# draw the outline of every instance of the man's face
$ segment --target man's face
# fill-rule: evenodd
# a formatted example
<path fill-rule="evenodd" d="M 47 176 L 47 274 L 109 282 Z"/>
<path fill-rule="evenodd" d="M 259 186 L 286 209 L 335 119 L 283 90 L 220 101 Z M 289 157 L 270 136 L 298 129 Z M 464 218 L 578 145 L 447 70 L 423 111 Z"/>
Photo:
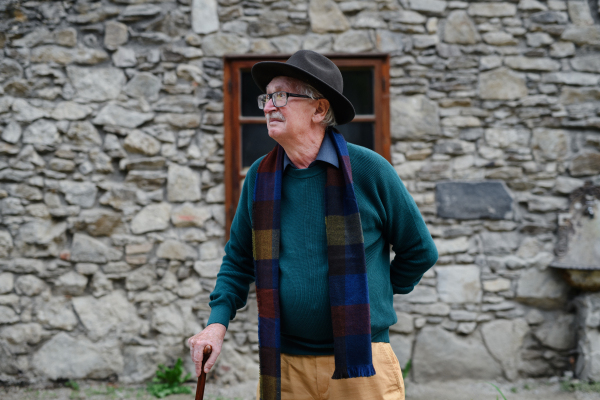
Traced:
<path fill-rule="evenodd" d="M 298 138 L 309 129 L 316 109 L 317 101 L 305 98 L 301 98 L 289 97 L 286 106 L 280 107 L 275 107 L 270 99 L 266 104 L 263 111 L 267 120 L 267 125 L 269 136 L 279 142 L 280 140 L 287 141 L 291 139 Z M 273 79 L 266 88 L 268 94 L 281 91 L 296 93 L 292 78 L 280 76 Z"/>

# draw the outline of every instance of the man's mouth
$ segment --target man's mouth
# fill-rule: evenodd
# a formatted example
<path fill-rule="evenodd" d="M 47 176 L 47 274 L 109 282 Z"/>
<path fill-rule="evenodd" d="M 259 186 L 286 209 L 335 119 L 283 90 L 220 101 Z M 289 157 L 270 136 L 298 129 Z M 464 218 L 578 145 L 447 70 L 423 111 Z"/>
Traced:
<path fill-rule="evenodd" d="M 285 118 L 280 113 L 276 112 L 273 113 L 269 114 L 267 114 L 267 125 L 268 123 L 278 121 L 276 122 L 281 122 L 285 121 Z"/>

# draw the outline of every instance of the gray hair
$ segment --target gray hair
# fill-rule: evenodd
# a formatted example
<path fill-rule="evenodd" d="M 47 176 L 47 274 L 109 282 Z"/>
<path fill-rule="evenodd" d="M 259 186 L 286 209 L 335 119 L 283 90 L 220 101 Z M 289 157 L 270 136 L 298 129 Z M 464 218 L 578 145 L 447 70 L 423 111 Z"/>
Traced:
<path fill-rule="evenodd" d="M 295 89 L 298 93 L 311 97 L 312 99 L 316 99 L 325 98 L 319 91 L 309 84 L 305 82 L 298 80 L 294 79 L 295 83 Z M 327 112 L 321 124 L 326 127 L 331 126 L 335 126 L 337 124 L 333 110 L 330 104 Z"/>

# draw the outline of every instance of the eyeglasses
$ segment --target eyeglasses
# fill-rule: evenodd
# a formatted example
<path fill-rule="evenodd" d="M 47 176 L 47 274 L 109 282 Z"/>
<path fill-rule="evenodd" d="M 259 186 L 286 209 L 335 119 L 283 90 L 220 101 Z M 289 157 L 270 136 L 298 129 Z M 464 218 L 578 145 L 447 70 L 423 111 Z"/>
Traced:
<path fill-rule="evenodd" d="M 273 100 L 273 105 L 276 107 L 281 107 L 286 106 L 288 101 L 288 97 L 307 98 L 312 98 L 311 96 L 297 94 L 281 91 L 269 94 L 262 94 L 258 96 L 258 107 L 262 110 L 265 106 L 267 102 L 271 99 Z"/>

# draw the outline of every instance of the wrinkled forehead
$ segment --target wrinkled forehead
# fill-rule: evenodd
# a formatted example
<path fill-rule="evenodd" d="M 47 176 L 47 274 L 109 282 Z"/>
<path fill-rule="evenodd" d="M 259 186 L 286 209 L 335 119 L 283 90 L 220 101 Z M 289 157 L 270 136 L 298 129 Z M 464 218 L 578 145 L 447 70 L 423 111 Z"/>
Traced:
<path fill-rule="evenodd" d="M 270 81 L 266 88 L 266 93 L 271 93 L 279 91 L 288 91 L 288 92 L 296 90 L 297 86 L 302 82 L 297 79 L 292 78 L 284 76 L 277 76 Z"/>

